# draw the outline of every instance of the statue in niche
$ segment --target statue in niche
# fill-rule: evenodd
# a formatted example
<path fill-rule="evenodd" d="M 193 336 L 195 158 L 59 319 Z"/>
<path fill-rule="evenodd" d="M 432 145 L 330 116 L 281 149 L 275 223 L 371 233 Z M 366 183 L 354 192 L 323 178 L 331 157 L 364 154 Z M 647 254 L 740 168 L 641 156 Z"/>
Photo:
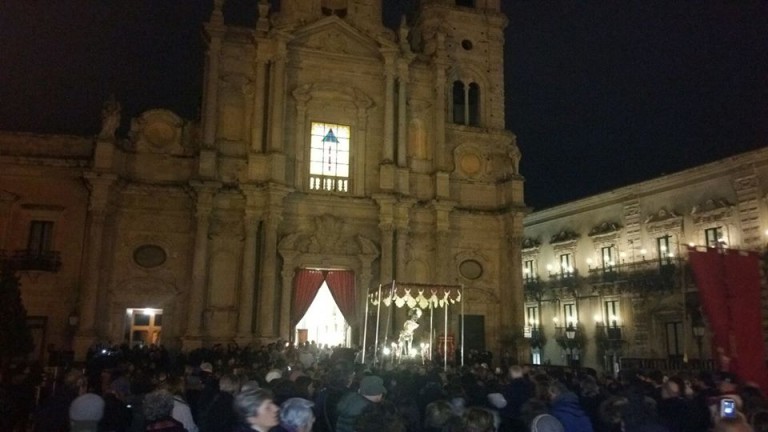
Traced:
<path fill-rule="evenodd" d="M 114 139 L 116 130 L 120 126 L 121 114 L 121 104 L 115 100 L 114 94 L 104 103 L 101 115 L 102 117 L 102 125 L 101 130 L 98 136 L 101 139 L 107 140 Z"/>
<path fill-rule="evenodd" d="M 510 147 L 508 151 L 508 157 L 512 160 L 513 166 L 513 174 L 519 174 L 519 167 L 520 161 L 522 156 L 518 146 L 513 142 Z"/>

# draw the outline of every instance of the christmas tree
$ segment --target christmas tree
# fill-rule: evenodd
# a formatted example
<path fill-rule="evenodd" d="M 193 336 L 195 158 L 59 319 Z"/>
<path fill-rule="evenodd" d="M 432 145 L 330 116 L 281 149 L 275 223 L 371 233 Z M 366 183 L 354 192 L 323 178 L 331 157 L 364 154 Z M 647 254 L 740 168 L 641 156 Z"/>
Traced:
<path fill-rule="evenodd" d="M 0 274 L 0 321 L 0 365 L 6 365 L 12 358 L 30 353 L 34 348 L 32 336 L 27 324 L 27 314 L 21 299 L 19 279 L 12 271 L 5 269 Z"/>

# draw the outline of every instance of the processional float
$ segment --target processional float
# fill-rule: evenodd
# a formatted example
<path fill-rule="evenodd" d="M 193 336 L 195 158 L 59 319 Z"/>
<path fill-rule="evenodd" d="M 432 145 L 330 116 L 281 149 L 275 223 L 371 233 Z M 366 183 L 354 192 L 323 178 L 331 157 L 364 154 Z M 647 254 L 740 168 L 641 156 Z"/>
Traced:
<path fill-rule="evenodd" d="M 429 343 L 420 343 L 422 360 L 432 359 L 435 335 L 434 328 L 434 310 L 443 308 L 443 335 L 442 346 L 444 367 L 447 367 L 449 346 L 448 319 L 450 306 L 460 305 L 461 341 L 460 350 L 462 367 L 464 363 L 464 285 L 428 284 L 398 282 L 394 281 L 369 289 L 366 298 L 362 356 L 364 362 L 367 362 L 366 351 L 368 341 L 369 311 L 375 308 L 375 340 L 373 361 L 374 365 L 379 361 L 378 357 L 379 351 L 389 350 L 389 333 L 392 326 L 393 312 L 395 308 L 408 308 L 408 318 L 404 323 L 396 338 L 397 342 L 392 341 L 393 359 L 411 356 L 414 349 L 413 344 L 415 331 L 420 327 L 419 321 L 425 310 L 429 310 Z M 385 346 L 379 344 L 383 324 L 383 342 Z M 385 310 L 385 320 L 382 324 L 382 306 Z"/>

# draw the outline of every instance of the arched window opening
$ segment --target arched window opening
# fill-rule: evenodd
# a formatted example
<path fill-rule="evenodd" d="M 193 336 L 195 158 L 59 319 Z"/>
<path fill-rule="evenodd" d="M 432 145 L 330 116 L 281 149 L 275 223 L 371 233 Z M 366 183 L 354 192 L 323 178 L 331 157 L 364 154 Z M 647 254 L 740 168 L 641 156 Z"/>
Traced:
<path fill-rule="evenodd" d="M 466 124 L 465 109 L 466 102 L 465 93 L 465 86 L 463 82 L 459 81 L 455 81 L 453 85 L 453 122 L 456 124 Z"/>
<path fill-rule="evenodd" d="M 456 0 L 456 5 L 458 6 L 474 8 L 475 6 L 475 0 Z"/>
<path fill-rule="evenodd" d="M 347 0 L 323 0 L 321 4 L 321 10 L 324 15 L 329 16 L 335 15 L 341 18 L 346 17 L 348 7 Z"/>
<path fill-rule="evenodd" d="M 471 126 L 479 126 L 479 96 L 480 90 L 478 84 L 474 83 L 469 85 L 468 98 L 468 124 Z"/>

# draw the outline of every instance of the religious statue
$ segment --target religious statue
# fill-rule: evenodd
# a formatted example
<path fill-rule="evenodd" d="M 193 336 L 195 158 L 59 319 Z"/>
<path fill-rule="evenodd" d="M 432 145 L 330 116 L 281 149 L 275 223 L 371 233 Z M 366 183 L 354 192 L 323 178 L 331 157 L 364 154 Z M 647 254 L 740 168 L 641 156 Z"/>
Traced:
<path fill-rule="evenodd" d="M 415 331 L 419 326 L 418 321 L 422 315 L 422 310 L 418 308 L 413 308 L 408 312 L 409 319 L 404 322 L 403 327 L 399 335 L 398 344 L 400 352 L 399 355 L 410 356 L 411 354 L 412 345 L 413 339 L 413 335 Z"/>
<path fill-rule="evenodd" d="M 120 126 L 121 112 L 121 105 L 116 100 L 113 94 L 104 104 L 101 115 L 102 115 L 102 124 L 101 131 L 98 135 L 99 139 L 108 140 L 114 139 L 116 129 Z"/>

